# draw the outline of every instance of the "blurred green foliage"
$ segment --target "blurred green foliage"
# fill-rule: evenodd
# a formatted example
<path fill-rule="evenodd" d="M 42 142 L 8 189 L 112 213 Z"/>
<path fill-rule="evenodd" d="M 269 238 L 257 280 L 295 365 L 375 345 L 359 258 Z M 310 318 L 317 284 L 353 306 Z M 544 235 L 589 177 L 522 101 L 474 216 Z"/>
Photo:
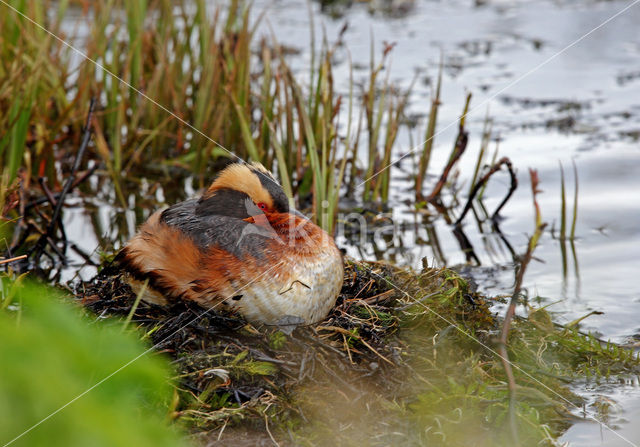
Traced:
<path fill-rule="evenodd" d="M 134 335 L 122 332 L 121 324 L 110 323 L 92 324 L 74 306 L 64 302 L 62 294 L 50 288 L 30 283 L 22 285 L 13 278 L 3 276 L 0 291 L 0 445 L 25 446 L 174 446 L 187 445 L 178 430 L 171 427 L 167 419 L 173 391 L 169 378 L 171 373 L 168 362 L 157 353 L 145 353 L 146 348 Z M 15 438 L 68 403 L 64 408 L 13 442 Z"/>

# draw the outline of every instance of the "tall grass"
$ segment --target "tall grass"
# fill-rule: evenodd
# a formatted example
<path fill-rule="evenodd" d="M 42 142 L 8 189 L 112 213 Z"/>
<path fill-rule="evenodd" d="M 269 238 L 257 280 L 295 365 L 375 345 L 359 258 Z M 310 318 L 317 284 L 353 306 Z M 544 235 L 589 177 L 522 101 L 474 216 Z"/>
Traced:
<path fill-rule="evenodd" d="M 575 235 L 578 212 L 578 198 L 579 186 L 577 169 L 574 161 L 573 163 L 574 183 L 573 210 L 571 217 L 571 226 L 568 232 L 567 202 L 564 169 L 562 163 L 559 164 L 560 172 L 560 196 L 561 200 L 560 207 L 560 226 L 558 236 L 561 254 L 561 259 L 563 278 L 566 280 L 568 269 L 568 260 L 566 243 L 569 242 L 574 265 L 575 278 L 579 278 L 579 270 L 578 261 L 575 244 Z"/>
<path fill-rule="evenodd" d="M 222 159 L 255 160 L 276 171 L 287 194 L 303 208 L 310 207 L 313 220 L 332 231 L 345 181 L 349 177 L 348 193 L 353 193 L 356 176 L 365 178 L 362 200 L 388 202 L 391 178 L 389 166 L 412 88 L 401 93 L 389 80 L 389 62 L 392 46 L 384 47 L 378 60 L 372 44 L 370 71 L 360 90 L 351 76 L 347 92 L 338 92 L 334 83 L 333 62 L 343 34 L 322 41 L 317 52 L 312 29 L 312 63 L 309 79 L 293 74 L 286 55 L 274 37 L 258 36 L 259 17 L 252 21 L 250 7 L 243 1 L 231 0 L 229 4 L 211 11 L 204 0 L 110 0 L 94 3 L 82 11 L 82 22 L 90 24 L 88 34 L 77 42 L 68 21 L 62 28 L 69 2 L 30 2 L 14 0 L 12 4 L 20 11 L 64 39 L 74 42 L 91 60 L 80 58 L 68 47 L 3 5 L 0 16 L 0 109 L 8 111 L 0 117 L 0 163 L 11 183 L 22 167 L 25 171 L 24 181 L 43 175 L 57 181 L 56 162 L 75 150 L 91 96 L 100 99 L 94 121 L 94 153 L 114 182 L 116 193 L 124 207 L 129 190 L 138 186 L 136 179 L 150 172 L 166 172 L 167 167 L 179 167 L 194 175 L 200 188 L 206 186 Z M 417 185 L 422 183 L 427 169 L 435 129 L 441 79 L 441 70 L 431 109 Z M 363 172 L 359 171 L 358 144 L 369 145 Z M 55 6 L 57 14 L 47 14 Z"/>
<path fill-rule="evenodd" d="M 424 196 L 422 191 L 426 174 L 430 161 L 435 135 L 438 110 L 440 103 L 443 63 L 441 59 L 438 75 L 437 83 L 432 96 L 428 122 L 425 132 L 424 144 L 420 155 L 419 164 L 416 176 L 415 189 L 416 201 L 420 202 L 424 200 Z"/>
<path fill-rule="evenodd" d="M 70 103 L 66 96 L 65 85 L 69 77 L 68 56 L 61 48 L 60 44 L 41 29 L 33 25 L 18 13 L 32 18 L 55 32 L 59 29 L 56 20 L 50 21 L 46 12 L 57 6 L 56 18 L 65 15 L 67 3 L 13 1 L 9 3 L 17 12 L 2 4 L 0 14 L 0 111 L 0 165 L 8 177 L 9 184 L 14 180 L 22 167 L 33 174 L 55 178 L 53 150 L 57 139 L 63 131 L 63 127 L 67 125 L 70 113 Z"/>
<path fill-rule="evenodd" d="M 286 192 L 302 201 L 313 193 L 312 212 L 314 220 L 331 231 L 343 176 L 334 174 L 333 165 L 338 155 L 337 118 L 342 99 L 334 92 L 331 59 L 333 49 L 325 42 L 312 70 L 315 82 L 306 89 L 294 76 L 277 42 L 263 39 L 256 44 L 256 24 L 250 21 L 250 9 L 242 2 L 234 1 L 223 11 L 219 9 L 209 15 L 204 1 L 195 1 L 194 11 L 190 11 L 186 2 L 153 2 L 146 6 L 127 6 L 125 11 L 127 27 L 117 20 L 111 20 L 110 50 L 100 46 L 98 37 L 105 28 L 99 25 L 94 39 L 100 63 L 131 85 L 116 82 L 107 72 L 98 73 L 97 90 L 103 93 L 107 104 L 102 115 L 105 145 L 111 150 L 100 152 L 114 177 L 135 171 L 144 165 L 171 164 L 185 167 L 197 174 L 201 187 L 211 178 L 208 167 L 220 157 L 248 159 L 262 162 L 269 168 L 276 167 Z M 173 112 L 179 119 L 171 117 L 154 102 L 142 100 L 130 86 L 143 90 L 146 95 Z M 101 17 L 117 16 L 117 4 L 112 2 L 100 13 Z M 92 67 L 85 65 L 83 79 L 92 80 Z M 141 16 L 146 8 L 147 22 Z M 149 16 L 158 18 L 150 22 Z"/>
<path fill-rule="evenodd" d="M 571 217 L 571 227 L 568 235 L 567 232 L 568 223 L 567 210 L 567 204 L 564 169 L 560 162 L 560 191 L 561 195 L 560 214 L 560 220 L 559 239 L 563 241 L 566 240 L 575 241 L 575 230 L 577 221 L 578 207 L 578 188 L 579 190 L 577 169 L 574 161 L 573 165 L 574 177 L 574 198 L 573 209 Z"/>

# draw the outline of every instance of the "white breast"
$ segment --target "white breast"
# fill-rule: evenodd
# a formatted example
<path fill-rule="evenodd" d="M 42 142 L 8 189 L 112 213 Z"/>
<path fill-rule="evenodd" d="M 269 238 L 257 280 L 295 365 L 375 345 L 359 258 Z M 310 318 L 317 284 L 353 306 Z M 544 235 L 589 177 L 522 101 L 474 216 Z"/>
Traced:
<path fill-rule="evenodd" d="M 265 269 L 262 277 L 249 284 L 251 277 L 245 276 L 248 285 L 237 294 L 243 296 L 236 300 L 226 300 L 227 306 L 238 311 L 249 320 L 262 322 L 268 324 L 277 324 L 287 317 L 300 317 L 307 324 L 318 322 L 326 316 L 334 305 L 342 286 L 343 278 L 343 267 L 341 255 L 332 242 L 315 256 L 311 257 L 301 258 L 293 253 L 285 254 L 279 262 Z"/>

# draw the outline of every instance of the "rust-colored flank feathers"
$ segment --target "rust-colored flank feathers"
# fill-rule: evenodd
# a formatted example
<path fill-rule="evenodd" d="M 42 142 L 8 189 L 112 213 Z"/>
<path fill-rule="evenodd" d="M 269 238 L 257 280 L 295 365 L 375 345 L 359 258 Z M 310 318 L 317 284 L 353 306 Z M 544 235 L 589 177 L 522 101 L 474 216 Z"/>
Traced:
<path fill-rule="evenodd" d="M 295 322 L 314 323 L 325 317 L 333 306 L 342 285 L 343 267 L 341 254 L 330 236 L 291 207 L 281 187 L 260 164 L 232 164 L 221 172 L 202 197 L 185 201 L 153 214 L 123 249 L 117 258 L 127 272 L 128 280 L 137 292 L 145 281 L 149 283 L 142 299 L 164 306 L 178 300 L 193 301 L 204 307 L 238 312 L 249 320 L 271 324 Z"/>

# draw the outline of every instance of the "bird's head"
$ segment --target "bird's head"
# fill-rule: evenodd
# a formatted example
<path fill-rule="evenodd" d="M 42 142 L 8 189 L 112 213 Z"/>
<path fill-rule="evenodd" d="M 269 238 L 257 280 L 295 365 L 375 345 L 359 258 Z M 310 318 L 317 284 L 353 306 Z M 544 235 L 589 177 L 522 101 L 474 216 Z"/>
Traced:
<path fill-rule="evenodd" d="M 236 163 L 228 166 L 220 173 L 202 197 L 201 201 L 205 202 L 210 198 L 224 196 L 228 197 L 227 206 L 232 207 L 242 207 L 248 216 L 255 216 L 263 213 L 267 215 L 272 214 L 293 213 L 298 214 L 293 207 L 290 207 L 288 199 L 282 188 L 268 171 L 259 163 Z"/>

